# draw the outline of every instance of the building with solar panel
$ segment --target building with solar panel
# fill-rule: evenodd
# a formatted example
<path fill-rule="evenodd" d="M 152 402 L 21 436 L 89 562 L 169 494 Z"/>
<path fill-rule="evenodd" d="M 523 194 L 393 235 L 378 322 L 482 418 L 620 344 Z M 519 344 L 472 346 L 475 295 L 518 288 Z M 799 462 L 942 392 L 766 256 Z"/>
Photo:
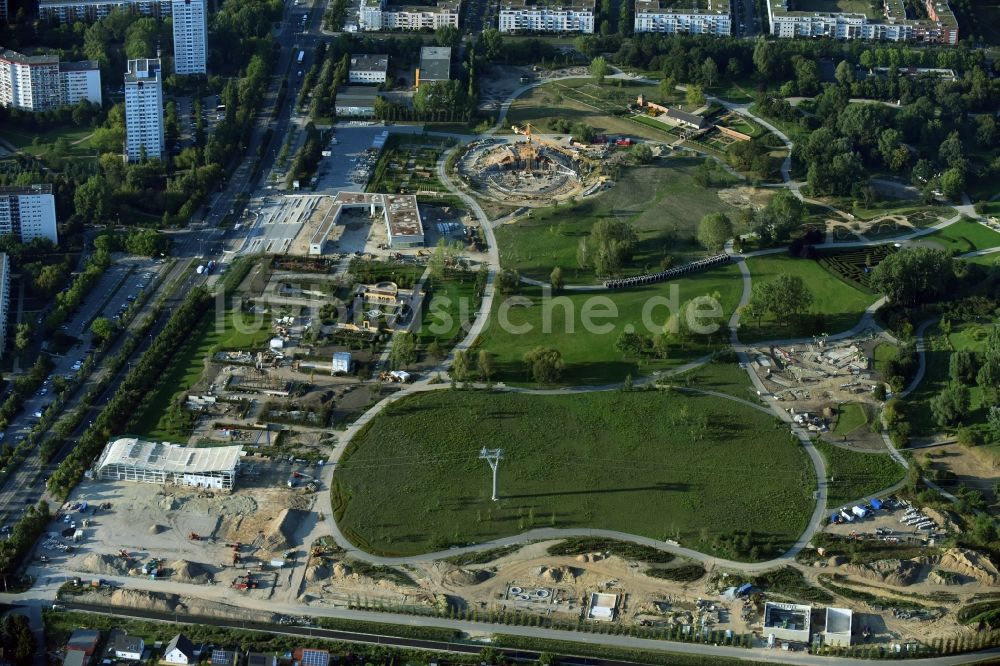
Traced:
<path fill-rule="evenodd" d="M 309 648 L 300 648 L 294 652 L 295 660 L 302 666 L 329 666 L 330 660 L 330 655 L 329 651 L 325 650 Z"/>
<path fill-rule="evenodd" d="M 156 442 L 127 437 L 122 437 L 109 442 L 99 458 L 95 467 L 94 476 L 100 480 L 123 481 L 181 485 L 194 487 L 227 490 L 233 488 L 242 450 L 240 446 L 227 446 L 204 448 L 193 448 L 165 442 Z"/>

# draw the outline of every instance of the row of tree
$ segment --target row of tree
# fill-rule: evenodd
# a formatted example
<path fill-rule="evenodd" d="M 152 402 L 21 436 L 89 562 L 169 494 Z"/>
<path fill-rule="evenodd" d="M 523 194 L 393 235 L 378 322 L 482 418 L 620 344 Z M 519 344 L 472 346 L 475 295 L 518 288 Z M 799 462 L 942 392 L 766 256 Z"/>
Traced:
<path fill-rule="evenodd" d="M 196 287 L 188 295 L 184 302 L 176 308 L 163 330 L 136 363 L 90 427 L 86 430 L 68 456 L 61 462 L 48 481 L 48 490 L 58 497 L 65 498 L 112 435 L 125 431 L 127 425 L 137 412 L 137 408 L 150 394 L 172 362 L 175 354 L 189 338 L 190 333 L 213 303 L 209 292 L 202 287 Z"/>

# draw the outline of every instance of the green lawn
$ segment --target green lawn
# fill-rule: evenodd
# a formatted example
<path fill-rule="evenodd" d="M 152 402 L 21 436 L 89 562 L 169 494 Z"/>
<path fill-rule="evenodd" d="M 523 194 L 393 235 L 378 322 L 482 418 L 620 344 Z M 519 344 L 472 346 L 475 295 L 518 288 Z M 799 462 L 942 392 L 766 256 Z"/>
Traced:
<path fill-rule="evenodd" d="M 859 403 L 848 403 L 840 405 L 838 409 L 839 415 L 836 425 L 833 431 L 834 435 L 846 435 L 863 426 L 868 423 L 868 417 L 864 406 Z"/>
<path fill-rule="evenodd" d="M 547 133 L 552 131 L 548 123 L 549 119 L 561 119 L 588 124 L 599 133 L 624 134 L 660 141 L 666 140 L 663 134 L 614 115 L 617 111 L 622 111 L 642 93 L 650 94 L 657 87 L 644 84 L 606 81 L 604 85 L 598 87 L 589 77 L 549 83 L 533 88 L 517 99 L 511 106 L 507 119 L 510 125 L 530 122 L 537 125 L 536 133 Z"/>
<path fill-rule="evenodd" d="M 704 390 L 722 392 L 746 400 L 756 400 L 754 388 L 747 372 L 737 362 L 721 362 L 711 361 L 668 380 L 672 384 L 691 387 Z"/>
<path fill-rule="evenodd" d="M 772 416 L 727 400 L 662 391 L 604 392 L 559 396 L 441 390 L 414 396 L 391 405 L 350 442 L 338 466 L 332 491 L 334 511 L 341 529 L 355 544 L 369 552 L 408 555 L 515 534 L 536 527 L 613 529 L 660 539 L 673 538 L 690 547 L 710 550 L 738 530 L 753 530 L 755 535 L 773 540 L 771 554 L 789 546 L 804 528 L 812 507 L 813 471 L 800 445 Z M 499 502 L 490 502 L 490 470 L 477 453 L 483 447 L 503 447 L 504 457 L 499 469 Z M 713 552 L 724 557 L 733 555 L 726 545 Z"/>
<path fill-rule="evenodd" d="M 38 156 L 48 152 L 51 148 L 51 144 L 61 138 L 65 138 L 68 143 L 67 156 L 92 156 L 93 152 L 87 139 L 93 132 L 93 129 L 73 126 L 62 126 L 44 131 L 31 131 L 18 127 L 6 127 L 0 130 L 0 137 L 27 153 Z M 39 144 L 34 146 L 34 140 L 37 136 Z"/>
<path fill-rule="evenodd" d="M 208 316 L 202 320 L 182 349 L 176 354 L 174 362 L 158 384 L 157 388 L 138 409 L 130 423 L 129 431 L 134 434 L 147 437 L 177 440 L 185 440 L 190 433 L 179 427 L 169 413 L 179 395 L 188 390 L 199 380 L 206 366 L 206 359 L 219 350 L 254 350 L 263 348 L 272 335 L 269 318 L 255 323 L 253 315 L 228 310 L 220 321 Z"/>
<path fill-rule="evenodd" d="M 474 292 L 475 275 L 470 273 L 461 278 L 456 277 L 438 281 L 432 290 L 430 299 L 425 300 L 420 327 L 416 331 L 418 338 L 426 344 L 434 340 L 446 348 L 460 339 L 463 325 L 472 321 L 478 309 L 479 300 Z"/>
<path fill-rule="evenodd" d="M 684 349 L 672 347 L 670 358 L 662 360 L 626 358 L 614 348 L 619 335 L 629 324 L 638 332 L 649 337 L 660 332 L 669 315 L 667 302 L 675 290 L 677 307 L 682 307 L 693 298 L 718 294 L 723 313 L 719 323 L 725 324 L 743 292 L 737 266 L 729 265 L 696 274 L 674 282 L 610 292 L 571 292 L 543 302 L 541 289 L 524 289 L 518 299 L 509 301 L 497 297 L 489 325 L 477 344 L 495 355 L 496 380 L 510 382 L 528 382 L 522 358 L 525 352 L 541 345 L 559 349 L 566 366 L 563 380 L 565 384 L 594 385 L 622 382 L 629 373 L 634 377 L 682 363 L 702 355 L 728 341 L 728 336 L 720 330 L 710 339 L 695 340 Z M 648 326 L 643 320 L 643 309 L 648 309 Z"/>
<path fill-rule="evenodd" d="M 818 439 L 815 444 L 827 463 L 828 485 L 828 507 L 836 508 L 859 499 L 866 499 L 872 495 L 899 482 L 905 476 L 905 470 L 886 453 L 865 453 L 852 451 Z"/>
<path fill-rule="evenodd" d="M 984 225 L 973 221 L 961 220 L 924 237 L 940 244 L 948 250 L 962 254 L 973 251 L 1000 246 L 1000 234 Z"/>
<path fill-rule="evenodd" d="M 766 282 L 781 274 L 800 276 L 812 294 L 813 302 L 810 313 L 798 322 L 777 322 L 765 316 L 760 326 L 750 317 L 745 315 L 741 318 L 739 338 L 743 342 L 806 336 L 824 333 L 833 334 L 849 329 L 858 323 L 866 307 L 875 301 L 876 297 L 844 282 L 814 260 L 792 258 L 785 255 L 772 255 L 751 258 L 747 262 L 753 283 Z"/>
<path fill-rule="evenodd" d="M 657 269 L 664 256 L 670 253 L 679 263 L 704 254 L 704 250 L 693 240 L 701 216 L 713 212 L 734 213 L 734 209 L 719 198 L 717 188 L 697 186 L 693 179 L 694 170 L 702 161 L 698 159 L 678 157 L 659 160 L 657 164 L 626 169 L 620 182 L 597 197 L 572 206 L 562 206 L 531 211 L 531 217 L 497 228 L 496 235 L 504 267 L 517 269 L 522 275 L 547 281 L 553 266 L 560 266 L 568 283 L 592 283 L 598 280 L 591 268 L 579 269 L 577 252 L 580 241 L 588 236 L 595 222 L 603 218 L 626 219 L 636 227 L 639 237 L 638 253 L 622 273 L 634 274 Z M 730 184 L 730 178 L 719 171 L 720 185 Z"/>

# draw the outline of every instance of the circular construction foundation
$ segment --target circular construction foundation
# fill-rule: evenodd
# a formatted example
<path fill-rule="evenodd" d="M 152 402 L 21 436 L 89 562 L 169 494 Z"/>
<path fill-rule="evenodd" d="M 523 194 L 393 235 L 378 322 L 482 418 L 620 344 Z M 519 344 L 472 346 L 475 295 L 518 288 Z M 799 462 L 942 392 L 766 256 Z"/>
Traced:
<path fill-rule="evenodd" d="M 584 180 L 591 170 L 590 165 L 570 147 L 560 146 L 554 142 L 536 139 L 504 142 L 494 139 L 484 139 L 471 144 L 459 162 L 458 169 L 464 183 L 481 195 L 506 203 L 534 206 L 543 206 L 581 194 L 585 187 Z"/>

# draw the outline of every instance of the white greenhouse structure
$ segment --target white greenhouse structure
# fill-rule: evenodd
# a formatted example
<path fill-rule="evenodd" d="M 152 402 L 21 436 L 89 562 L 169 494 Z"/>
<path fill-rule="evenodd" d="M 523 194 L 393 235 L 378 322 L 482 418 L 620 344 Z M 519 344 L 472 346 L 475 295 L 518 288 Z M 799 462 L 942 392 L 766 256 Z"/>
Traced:
<path fill-rule="evenodd" d="M 98 460 L 94 473 L 97 479 L 114 481 L 121 480 L 148 483 L 171 484 L 214 489 L 233 489 L 242 450 L 240 446 L 225 446 L 205 448 L 193 448 L 165 442 L 155 442 L 126 437 L 122 437 L 109 442 Z"/>

